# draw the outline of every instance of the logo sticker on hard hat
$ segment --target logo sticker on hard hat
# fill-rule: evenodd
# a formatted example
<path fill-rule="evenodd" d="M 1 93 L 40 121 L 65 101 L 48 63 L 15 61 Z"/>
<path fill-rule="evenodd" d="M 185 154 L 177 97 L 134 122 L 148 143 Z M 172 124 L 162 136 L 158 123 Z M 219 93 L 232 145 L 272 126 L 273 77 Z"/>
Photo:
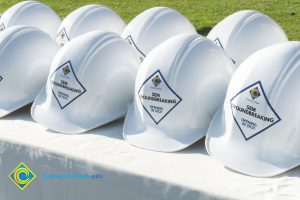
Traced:
<path fill-rule="evenodd" d="M 260 81 L 259 81 L 247 87 L 234 96 L 230 101 L 232 113 L 234 119 L 238 127 L 246 140 L 248 140 L 261 133 L 272 126 L 279 122 L 281 119 L 275 111 L 268 100 L 266 96 L 262 85 Z"/>
<path fill-rule="evenodd" d="M 5 26 L 3 22 L 0 26 L 0 32 L 4 30 L 5 30 Z"/>
<path fill-rule="evenodd" d="M 62 44 L 66 44 L 69 40 L 70 42 L 70 40 L 64 27 L 59 33 L 57 36 L 57 40 L 56 38 L 57 42 L 58 42 Z"/>
<path fill-rule="evenodd" d="M 137 46 L 130 35 L 126 38 L 126 39 L 130 45 L 134 48 L 137 53 L 138 53 L 140 62 L 142 62 L 145 58 L 146 56 L 145 55 Z"/>
<path fill-rule="evenodd" d="M 159 70 L 158 70 L 150 76 L 142 85 L 138 92 L 138 95 L 142 105 L 145 110 L 157 125 L 158 124 L 182 101 L 182 98 L 172 90 Z"/>
<path fill-rule="evenodd" d="M 213 42 L 218 46 L 225 50 L 219 38 L 216 38 Z M 236 62 L 233 58 L 232 58 L 231 59 L 234 65 Z"/>
<path fill-rule="evenodd" d="M 54 96 L 56 99 L 61 109 L 63 109 L 79 97 L 87 91 L 79 81 L 75 74 L 70 61 L 68 61 L 68 62 L 57 68 L 55 72 L 52 74 L 50 78 L 52 91 Z"/>
<path fill-rule="evenodd" d="M 220 41 L 219 38 L 216 38 L 214 41 L 215 44 L 223 49 L 224 49 L 223 46 Z"/>

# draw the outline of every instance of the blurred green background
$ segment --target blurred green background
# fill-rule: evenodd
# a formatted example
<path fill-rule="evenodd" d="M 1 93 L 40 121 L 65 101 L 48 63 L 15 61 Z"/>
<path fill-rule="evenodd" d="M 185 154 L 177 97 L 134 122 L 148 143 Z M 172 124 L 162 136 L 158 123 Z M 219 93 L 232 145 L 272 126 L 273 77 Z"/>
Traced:
<path fill-rule="evenodd" d="M 149 8 L 157 6 L 166 6 L 177 10 L 187 17 L 194 25 L 200 34 L 206 35 L 212 27 L 225 17 L 237 11 L 245 9 L 254 9 L 266 14 L 275 20 L 284 29 L 290 40 L 300 40 L 300 0 L 164 0 L 160 1 L 156 0 L 150 0 L 146 1 L 138 0 L 121 0 L 117 1 L 113 0 L 68 0 L 40 0 L 51 7 L 63 18 L 69 13 L 75 9 L 81 6 L 93 3 L 101 4 L 109 7 L 117 12 L 127 23 L 135 17 L 139 13 Z M 0 0 L 0 12 L 2 13 L 11 6 L 20 1 L 16 0 Z"/>

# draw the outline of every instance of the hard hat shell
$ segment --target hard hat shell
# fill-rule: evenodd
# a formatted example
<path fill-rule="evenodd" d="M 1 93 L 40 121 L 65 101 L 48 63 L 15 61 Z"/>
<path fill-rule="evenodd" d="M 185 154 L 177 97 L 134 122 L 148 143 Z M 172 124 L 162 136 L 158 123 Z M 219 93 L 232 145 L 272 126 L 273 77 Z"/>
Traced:
<path fill-rule="evenodd" d="M 300 42 L 287 42 L 265 48 L 257 52 L 245 60 L 236 71 L 230 82 L 223 108 L 220 108 L 214 117 L 208 131 L 206 139 L 206 147 L 209 154 L 230 168 L 245 174 L 253 176 L 264 177 L 276 175 L 284 172 L 300 164 L 300 145 L 299 114 L 300 106 L 299 102 L 300 98 L 299 92 L 300 60 Z"/>
<path fill-rule="evenodd" d="M 132 145 L 150 150 L 168 152 L 177 151 L 185 148 L 197 141 L 205 135 L 210 122 L 217 108 L 223 101 L 225 97 L 227 86 L 235 67 L 232 63 L 230 57 L 224 53 L 222 49 L 217 47 L 213 42 L 203 37 L 196 34 L 181 34 L 170 39 L 153 49 L 149 54 L 141 65 L 137 75 L 135 86 L 135 96 L 134 103 L 130 108 L 126 116 L 123 131 L 124 138 Z"/>
<path fill-rule="evenodd" d="M 135 50 L 139 57 L 142 62 L 146 55 L 155 47 L 166 40 L 173 36 L 180 34 L 195 34 L 196 32 L 194 27 L 187 18 L 178 12 L 172 9 L 164 7 L 154 7 L 143 12 L 134 18 L 127 26 L 123 32 L 121 36 L 128 41 Z"/>
<path fill-rule="evenodd" d="M 35 97 L 44 84 L 45 84 L 52 60 L 59 48 L 57 44 L 51 38 L 48 34 L 37 28 L 25 26 L 16 26 L 5 29 L 0 35 L 0 113 L 0 117 L 2 117 L 33 101 Z"/>
<path fill-rule="evenodd" d="M 134 51 L 128 43 L 115 33 L 94 31 L 75 38 L 60 49 L 53 61 L 46 87 L 42 89 L 36 98 L 32 107 L 31 113 L 33 118 L 38 122 L 53 130 L 65 133 L 79 133 L 84 132 L 110 122 L 125 115 L 134 97 L 134 82 L 137 69 L 140 63 Z"/>
<path fill-rule="evenodd" d="M 39 28 L 51 35 L 52 38 L 55 38 L 57 29 L 60 25 L 61 21 L 57 14 L 48 6 L 42 3 L 34 1 L 24 1 L 19 3 L 18 3 L 11 7 L 6 11 L 3 14 L 0 19 L 0 31 L 6 28 L 18 25 L 26 25 Z"/>
<path fill-rule="evenodd" d="M 249 56 L 255 52 L 263 48 L 274 44 L 288 41 L 287 37 L 281 27 L 269 17 L 257 11 L 251 10 L 244 10 L 235 13 L 227 17 L 216 25 L 209 33 L 207 37 L 215 42 L 219 46 L 224 49 L 231 56 L 233 61 L 237 66 Z"/>
<path fill-rule="evenodd" d="M 120 18 L 118 14 L 109 8 L 101 5 L 97 5 L 93 4 L 94 5 L 89 5 L 81 7 L 77 9 L 68 15 L 62 22 L 58 30 L 56 41 L 61 45 L 65 44 L 73 38 L 82 34 L 93 31 L 100 31 L 113 32 L 119 34 L 122 32 L 125 27 L 124 21 Z"/>

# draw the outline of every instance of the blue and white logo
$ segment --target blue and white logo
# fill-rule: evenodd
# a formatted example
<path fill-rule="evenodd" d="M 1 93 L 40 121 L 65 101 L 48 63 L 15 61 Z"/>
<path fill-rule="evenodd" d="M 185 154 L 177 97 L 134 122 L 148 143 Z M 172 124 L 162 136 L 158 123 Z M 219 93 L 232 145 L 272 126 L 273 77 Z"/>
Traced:
<path fill-rule="evenodd" d="M 213 41 L 215 44 L 223 49 L 224 49 L 224 48 L 219 38 L 217 38 L 214 40 Z M 232 58 L 231 59 L 234 65 L 236 62 L 233 58 Z"/>
<path fill-rule="evenodd" d="M 72 65 L 70 61 L 69 61 L 57 68 L 55 72 L 51 75 L 50 79 L 51 83 L 51 87 L 53 94 L 59 105 L 61 109 L 63 109 L 86 92 L 86 90 L 82 84 L 81 84 L 76 75 L 74 72 Z"/>
<path fill-rule="evenodd" d="M 142 85 L 138 92 L 138 95 L 142 105 L 145 110 L 157 125 L 183 100 L 168 84 L 163 76 L 159 70 L 158 70 L 149 77 L 146 80 Z"/>
<path fill-rule="evenodd" d="M 243 135 L 246 141 L 261 133 L 274 125 L 280 121 L 281 119 L 272 106 L 269 101 L 265 93 L 262 85 L 260 81 L 259 81 L 242 90 L 233 97 L 230 102 L 233 117 L 239 129 Z"/>
<path fill-rule="evenodd" d="M 3 22 L 0 26 L 0 32 L 5 30 L 5 26 Z"/>
<path fill-rule="evenodd" d="M 70 40 L 67 33 L 65 28 L 63 28 L 59 33 L 57 36 L 57 42 L 60 42 L 62 44 L 66 44 L 69 40 L 70 42 Z"/>
<path fill-rule="evenodd" d="M 215 44 L 223 49 L 224 49 L 222 43 L 221 43 L 219 38 L 216 38 L 214 41 Z"/>
<path fill-rule="evenodd" d="M 144 62 L 142 61 L 144 60 L 146 56 L 145 55 L 138 47 L 131 36 L 130 34 L 126 39 L 128 42 L 134 49 L 138 55 L 139 57 L 140 62 Z"/>

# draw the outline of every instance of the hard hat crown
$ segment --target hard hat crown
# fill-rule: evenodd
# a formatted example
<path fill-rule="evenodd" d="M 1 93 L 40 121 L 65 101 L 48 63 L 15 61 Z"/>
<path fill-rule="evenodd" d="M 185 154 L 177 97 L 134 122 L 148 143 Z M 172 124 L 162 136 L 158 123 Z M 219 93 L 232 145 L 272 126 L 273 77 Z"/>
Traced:
<path fill-rule="evenodd" d="M 3 13 L 0 20 L 0 29 L 4 29 L 10 27 L 18 25 L 25 25 L 39 28 L 49 34 L 53 38 L 55 37 L 57 29 L 61 22 L 58 16 L 51 8 L 44 4 L 36 1 L 25 1 L 18 3 L 13 6 Z"/>
<path fill-rule="evenodd" d="M 94 5 L 89 5 L 81 7 L 77 9 L 68 15 L 62 22 L 58 30 L 56 40 L 60 45 L 62 45 L 68 42 L 72 39 L 85 33 L 93 31 L 98 31 L 113 32 L 119 34 L 122 32 L 125 27 L 124 21 L 112 10 L 104 6 L 100 5 L 92 4 Z"/>
<path fill-rule="evenodd" d="M 196 32 L 194 26 L 180 13 L 172 9 L 165 7 L 156 7 L 147 10 L 143 12 L 134 18 L 127 26 L 122 33 L 122 37 L 127 40 L 136 51 L 137 55 L 140 57 L 140 61 L 143 61 L 146 55 L 155 47 L 161 43 L 175 35 L 182 34 L 188 34 L 186 33 L 195 34 Z"/>
<path fill-rule="evenodd" d="M 288 40 L 284 32 L 278 24 L 269 17 L 257 11 L 251 10 L 244 10 L 235 13 L 227 17 L 216 25 L 209 33 L 207 37 L 215 42 L 219 46 L 225 50 L 232 58 L 233 62 L 238 66 L 240 64 L 248 57 L 255 52 L 265 47 L 275 44 L 288 41 Z"/>

